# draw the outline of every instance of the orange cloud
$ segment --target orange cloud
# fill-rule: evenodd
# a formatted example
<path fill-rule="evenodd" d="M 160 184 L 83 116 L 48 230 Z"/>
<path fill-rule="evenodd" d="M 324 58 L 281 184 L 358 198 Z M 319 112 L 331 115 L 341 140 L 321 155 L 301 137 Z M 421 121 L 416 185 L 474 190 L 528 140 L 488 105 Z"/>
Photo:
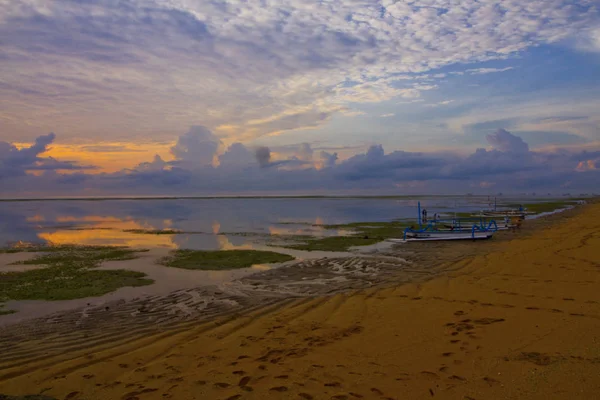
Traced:
<path fill-rule="evenodd" d="M 576 171 L 582 172 L 587 171 L 594 170 L 598 169 L 598 164 L 600 164 L 600 160 L 589 160 L 585 161 L 579 162 L 578 167 L 577 165 Z"/>
<path fill-rule="evenodd" d="M 155 154 L 159 154 L 163 160 L 170 160 L 174 157 L 169 152 L 174 143 L 144 143 L 122 142 L 96 142 L 98 143 L 75 144 L 52 144 L 50 148 L 41 157 L 52 157 L 61 160 L 67 160 L 76 162 L 85 165 L 94 165 L 100 168 L 96 170 L 90 171 L 90 173 L 109 173 L 118 171 L 127 168 L 131 168 L 140 163 L 152 160 Z M 31 143 L 14 143 L 15 146 L 20 149 L 31 145 Z"/>

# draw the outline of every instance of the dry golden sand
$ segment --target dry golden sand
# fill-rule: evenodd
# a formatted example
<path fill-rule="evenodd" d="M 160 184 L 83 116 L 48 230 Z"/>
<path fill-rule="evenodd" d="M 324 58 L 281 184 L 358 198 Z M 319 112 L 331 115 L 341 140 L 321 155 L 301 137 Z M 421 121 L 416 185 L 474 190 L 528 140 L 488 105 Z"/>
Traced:
<path fill-rule="evenodd" d="M 478 254 L 453 265 L 448 272 L 426 282 L 273 305 L 222 323 L 214 321 L 132 340 L 123 332 L 121 337 L 108 337 L 101 347 L 65 349 L 63 354 L 44 358 L 44 340 L 26 344 L 41 353 L 39 358 L 20 365 L 13 359 L 9 364 L 0 360 L 0 393 L 11 395 L 41 393 L 59 399 L 361 399 L 600 399 L 600 204 L 592 204 L 555 224 L 541 228 L 534 234 L 491 245 L 487 254 Z"/>

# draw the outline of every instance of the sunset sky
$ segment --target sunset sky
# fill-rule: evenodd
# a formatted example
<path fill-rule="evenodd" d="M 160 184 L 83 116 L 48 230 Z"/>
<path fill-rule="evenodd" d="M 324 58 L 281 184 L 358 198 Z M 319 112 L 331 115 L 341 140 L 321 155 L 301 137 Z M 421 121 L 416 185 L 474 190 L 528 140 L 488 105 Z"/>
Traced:
<path fill-rule="evenodd" d="M 600 4 L 595 0 L 382 0 L 220 0 L 0 0 L 0 197 L 78 195 L 192 195 L 282 193 L 464 193 L 597 191 L 600 178 Z"/>

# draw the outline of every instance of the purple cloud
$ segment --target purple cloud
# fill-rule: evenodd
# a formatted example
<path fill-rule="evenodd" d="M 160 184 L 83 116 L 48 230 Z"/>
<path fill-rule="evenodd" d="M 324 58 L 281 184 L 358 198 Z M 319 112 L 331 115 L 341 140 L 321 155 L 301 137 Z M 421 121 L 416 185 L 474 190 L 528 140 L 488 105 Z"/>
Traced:
<path fill-rule="evenodd" d="M 97 168 L 93 166 L 83 166 L 71 161 L 60 161 L 50 157 L 39 157 L 48 150 L 48 146 L 53 142 L 56 136 L 53 132 L 48 134 L 40 136 L 36 139 L 33 145 L 20 149 L 10 143 L 4 142 L 0 142 L 0 179 L 4 178 L 24 176 L 29 171 L 35 170 L 46 171 L 69 170 L 87 170 Z"/>
<path fill-rule="evenodd" d="M 51 193 L 62 185 L 68 184 L 71 190 L 79 190 L 96 194 L 193 195 L 283 193 L 371 193 L 397 194 L 410 193 L 453 193 L 501 191 L 506 193 L 531 189 L 555 192 L 569 186 L 570 190 L 586 190 L 600 181 L 599 152 L 574 152 L 564 149 L 550 153 L 529 151 L 527 142 L 503 129 L 490 136 L 493 150 L 479 149 L 467 156 L 449 153 L 396 151 L 386 154 L 382 145 L 373 145 L 364 153 L 339 161 L 336 153 L 321 152 L 314 154 L 310 144 L 295 146 L 285 159 L 273 160 L 269 147 L 260 147 L 253 152 L 241 143 L 234 143 L 219 156 L 217 165 L 208 162 L 214 158 L 220 142 L 207 128 L 195 127 L 180 137 L 172 152 L 179 158 L 168 162 L 159 157 L 130 169 L 108 174 L 63 174 L 59 171 L 85 168 L 67 162 L 39 156 L 54 139 L 53 135 L 40 137 L 33 146 L 20 151 L 10 144 L 0 142 L 0 171 L 4 176 L 3 186 L 12 191 Z M 26 173 L 31 169 L 44 170 L 42 177 Z"/>
<path fill-rule="evenodd" d="M 498 129 L 495 133 L 487 135 L 486 137 L 489 143 L 496 149 L 505 152 L 511 152 L 520 153 L 529 151 L 529 145 L 523 141 L 520 137 L 514 135 L 504 129 Z"/>

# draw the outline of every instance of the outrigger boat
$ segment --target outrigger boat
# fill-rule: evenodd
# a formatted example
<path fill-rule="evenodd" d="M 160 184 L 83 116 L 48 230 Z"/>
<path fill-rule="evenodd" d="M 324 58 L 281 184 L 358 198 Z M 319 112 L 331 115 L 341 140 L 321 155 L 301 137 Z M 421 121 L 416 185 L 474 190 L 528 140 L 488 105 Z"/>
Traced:
<path fill-rule="evenodd" d="M 497 207 L 496 200 L 494 197 L 494 206 L 493 210 L 482 210 L 479 216 L 490 217 L 518 217 L 524 220 L 526 215 L 534 214 L 534 212 L 528 211 L 521 206 L 519 206 L 519 209 L 513 210 L 498 210 Z"/>
<path fill-rule="evenodd" d="M 447 222 L 443 220 L 434 220 L 424 227 L 421 219 L 420 202 L 418 203 L 419 217 L 418 221 L 419 225 L 418 229 L 411 227 L 404 229 L 403 238 L 389 239 L 387 240 L 394 242 L 423 241 L 465 240 L 471 240 L 488 239 L 492 237 L 494 232 L 498 230 L 497 222 L 494 219 L 484 223 L 483 219 L 479 219 L 479 224 L 467 222 L 466 226 L 463 221 L 456 219 Z"/>

